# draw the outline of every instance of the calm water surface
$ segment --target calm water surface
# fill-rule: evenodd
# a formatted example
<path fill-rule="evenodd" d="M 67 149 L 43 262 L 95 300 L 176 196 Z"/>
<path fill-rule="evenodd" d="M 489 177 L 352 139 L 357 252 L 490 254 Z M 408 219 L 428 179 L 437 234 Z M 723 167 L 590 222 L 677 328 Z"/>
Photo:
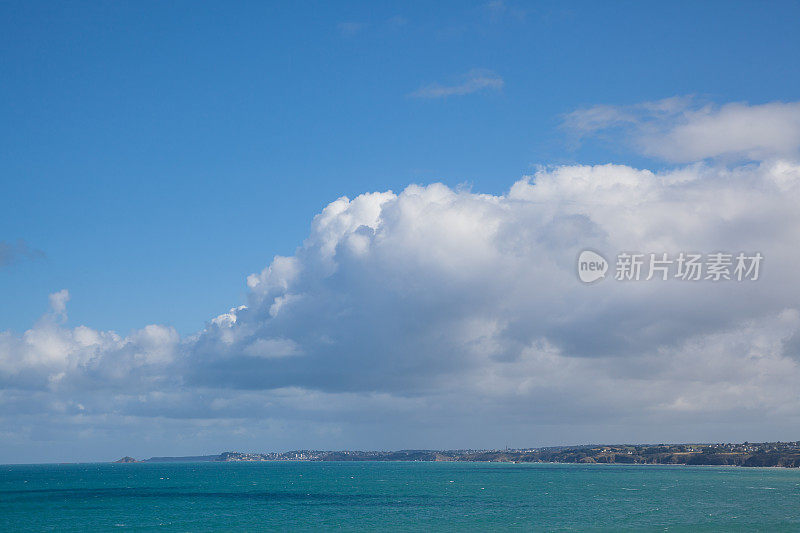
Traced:
<path fill-rule="evenodd" d="M 40 465 L 0 466 L 0 531 L 68 531 L 109 530 L 161 531 L 302 530 L 327 529 L 360 530 L 417 530 L 678 531 L 800 531 L 800 470 L 664 466 L 437 463 L 322 462 L 318 463 L 278 462 L 274 463 L 197 463 Z"/>

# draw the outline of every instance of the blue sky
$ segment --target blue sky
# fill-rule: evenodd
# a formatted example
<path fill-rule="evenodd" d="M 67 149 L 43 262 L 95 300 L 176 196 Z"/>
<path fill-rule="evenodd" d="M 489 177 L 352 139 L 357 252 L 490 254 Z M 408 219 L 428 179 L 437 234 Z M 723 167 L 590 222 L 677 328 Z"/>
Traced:
<path fill-rule="evenodd" d="M 276 254 L 290 254 L 306 235 L 311 217 L 331 200 L 367 191 L 400 190 L 410 183 L 469 184 L 476 192 L 501 193 L 536 164 L 624 162 L 643 165 L 642 158 L 602 143 L 576 148 L 559 127 L 562 114 L 594 104 L 627 104 L 692 93 L 718 102 L 792 100 L 800 81 L 795 59 L 800 41 L 795 25 L 800 11 L 797 3 L 772 3 L 769 10 L 748 2 L 608 3 L 369 3 L 237 4 L 136 2 L 59 4 L 16 2 L 2 4 L 0 111 L 0 238 L 11 243 L 19 239 L 46 254 L 46 260 L 22 262 L 2 270 L 0 325 L 22 332 L 44 311 L 47 294 L 68 287 L 72 293 L 70 321 L 125 332 L 152 322 L 174 325 L 182 333 L 194 332 L 211 316 L 244 301 L 244 275 L 261 269 Z M 444 98 L 413 98 L 408 95 L 429 84 L 456 85 L 473 69 L 487 69 L 504 81 L 502 89 Z"/>
<path fill-rule="evenodd" d="M 800 419 L 800 289 L 795 270 L 800 261 L 800 35 L 798 2 L 494 2 L 245 3 L 156 2 L 72 3 L 4 2 L 0 12 L 0 462 L 111 460 L 120 456 L 197 455 L 227 450 L 465 448 L 617 442 L 686 442 L 796 440 Z M 612 257 L 620 251 L 763 254 L 764 270 L 754 282 L 579 282 L 574 262 L 584 248 Z"/>

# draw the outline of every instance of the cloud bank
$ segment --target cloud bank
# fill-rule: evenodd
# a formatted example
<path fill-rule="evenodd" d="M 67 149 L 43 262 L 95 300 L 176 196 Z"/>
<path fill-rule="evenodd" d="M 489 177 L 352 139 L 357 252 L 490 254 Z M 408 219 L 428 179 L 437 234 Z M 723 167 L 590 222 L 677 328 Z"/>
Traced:
<path fill-rule="evenodd" d="M 73 444 L 72 456 L 101 449 L 112 458 L 136 446 L 139 454 L 202 453 L 237 447 L 262 450 L 297 447 L 372 448 L 530 445 L 600 441 L 792 439 L 800 417 L 800 285 L 797 280 L 800 257 L 800 164 L 784 157 L 726 167 L 718 162 L 696 163 L 658 172 L 618 165 L 544 167 L 512 184 L 504 195 L 490 195 L 434 184 L 336 199 L 314 218 L 307 238 L 292 256 L 276 256 L 268 266 L 247 278 L 248 302 L 210 319 L 202 330 L 184 339 L 167 326 L 150 325 L 126 335 L 68 324 L 68 291 L 52 294 L 49 311 L 25 333 L 0 332 L 0 426 L 5 454 L 48 453 L 54 442 Z M 616 252 L 758 251 L 766 258 L 757 282 L 604 281 L 588 287 L 578 281 L 574 260 L 587 247 L 612 257 Z M 741 110 L 723 107 L 691 122 L 710 127 Z M 598 111 L 581 119 L 587 131 L 612 119 Z M 734 153 L 744 145 L 734 138 L 726 147 L 704 148 L 701 154 Z M 762 153 L 781 154 L 783 139 Z"/>

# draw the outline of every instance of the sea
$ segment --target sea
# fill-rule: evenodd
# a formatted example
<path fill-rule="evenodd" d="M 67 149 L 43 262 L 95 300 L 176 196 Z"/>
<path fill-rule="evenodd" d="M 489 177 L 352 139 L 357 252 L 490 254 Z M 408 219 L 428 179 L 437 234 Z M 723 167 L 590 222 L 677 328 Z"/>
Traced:
<path fill-rule="evenodd" d="M 678 466 L 398 462 L 209 462 L 201 463 L 161 463 L 41 465 L 0 465 L 0 530 L 77 532 L 129 530 L 134 531 L 449 531 L 800 531 L 800 471 L 789 469 Z"/>

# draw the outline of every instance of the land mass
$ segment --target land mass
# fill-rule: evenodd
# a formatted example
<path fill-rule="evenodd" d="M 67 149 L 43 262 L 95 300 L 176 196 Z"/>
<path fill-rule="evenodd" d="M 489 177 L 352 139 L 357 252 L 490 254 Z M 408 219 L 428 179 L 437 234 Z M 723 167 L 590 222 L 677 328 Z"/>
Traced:
<path fill-rule="evenodd" d="M 573 463 L 657 464 L 676 465 L 721 465 L 751 467 L 800 467 L 800 440 L 795 442 L 691 444 L 623 445 L 591 445 L 495 450 L 411 450 L 389 451 L 334 451 L 300 450 L 266 453 L 224 452 L 218 455 L 179 457 L 155 457 L 139 461 L 127 456 L 115 462 L 205 462 L 302 461 L 460 461 L 464 462 Z"/>

